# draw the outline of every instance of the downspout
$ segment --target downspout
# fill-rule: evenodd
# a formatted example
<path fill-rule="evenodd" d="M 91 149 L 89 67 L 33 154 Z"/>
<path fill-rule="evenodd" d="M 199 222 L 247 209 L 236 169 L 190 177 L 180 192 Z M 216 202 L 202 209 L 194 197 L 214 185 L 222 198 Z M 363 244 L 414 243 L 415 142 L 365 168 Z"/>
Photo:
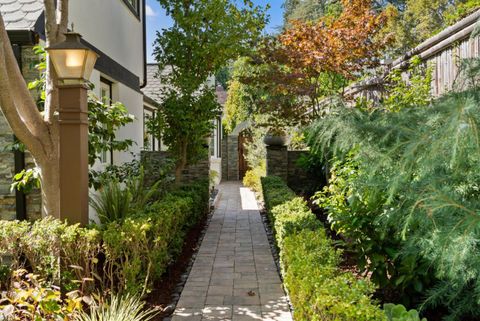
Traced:
<path fill-rule="evenodd" d="M 16 210 L 16 220 L 27 220 L 26 195 L 21 191 L 15 189 L 15 196 L 16 204 L 15 208 Z M 14 170 L 16 174 L 19 173 L 25 169 L 25 153 L 15 148 L 14 153 Z M 16 60 L 17 60 L 20 70 L 22 70 L 21 46 L 17 44 L 13 44 L 12 46 Z M 17 142 L 19 140 L 13 135 L 14 142 Z"/>
<path fill-rule="evenodd" d="M 143 76 L 143 82 L 140 86 L 140 90 L 146 87 L 147 83 L 147 50 L 146 29 L 146 0 L 143 0 L 142 14 L 143 30 L 143 50 L 144 60 L 143 71 L 144 69 Z"/>

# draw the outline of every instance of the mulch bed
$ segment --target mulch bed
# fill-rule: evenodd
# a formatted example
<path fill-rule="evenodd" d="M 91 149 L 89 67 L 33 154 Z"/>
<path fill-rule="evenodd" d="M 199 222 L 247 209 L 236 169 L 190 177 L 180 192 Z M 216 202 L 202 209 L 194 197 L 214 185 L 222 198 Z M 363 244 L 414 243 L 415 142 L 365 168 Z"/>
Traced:
<path fill-rule="evenodd" d="M 146 299 L 148 305 L 153 308 L 157 309 L 161 312 L 155 317 L 154 321 L 162 321 L 165 317 L 169 317 L 173 313 L 175 305 L 178 300 L 181 291 L 188 275 L 188 273 L 193 263 L 195 253 L 199 249 L 201 240 L 203 236 L 211 214 L 206 214 L 199 223 L 190 229 L 186 236 L 182 251 L 176 261 L 170 265 L 161 280 L 154 284 L 154 290 L 150 293 Z"/>

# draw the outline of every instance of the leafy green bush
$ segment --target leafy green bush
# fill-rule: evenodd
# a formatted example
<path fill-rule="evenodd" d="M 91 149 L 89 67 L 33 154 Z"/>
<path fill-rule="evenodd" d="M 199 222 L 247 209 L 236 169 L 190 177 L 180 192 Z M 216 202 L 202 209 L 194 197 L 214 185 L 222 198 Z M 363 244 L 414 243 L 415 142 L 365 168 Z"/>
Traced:
<path fill-rule="evenodd" d="M 49 217 L 34 222 L 0 221 L 0 262 L 2 266 L 0 285 L 7 289 L 11 287 L 11 275 L 7 272 L 23 268 L 33 272 L 49 283 L 61 283 L 65 290 L 74 290 L 81 286 L 82 292 L 90 293 L 95 290 L 134 293 L 146 293 L 151 289 L 152 283 L 164 273 L 168 265 L 180 252 L 187 229 L 197 223 L 208 207 L 208 181 L 202 181 L 177 188 L 157 201 L 144 205 L 143 209 L 127 214 L 125 218 L 109 222 L 103 226 L 91 226 L 83 229 L 76 225 L 70 225 Z"/>
<path fill-rule="evenodd" d="M 261 177 L 264 177 L 266 174 L 266 164 L 265 160 L 263 160 L 260 165 L 252 169 L 247 171 L 243 179 L 243 185 L 250 188 L 257 193 L 257 194 L 262 192 L 261 181 Z"/>
<path fill-rule="evenodd" d="M 150 187 L 146 187 L 145 182 L 144 170 L 141 167 L 139 175 L 130 177 L 122 184 L 115 178 L 104 181 L 100 190 L 91 197 L 90 203 L 96 212 L 102 224 L 123 220 L 127 217 L 133 215 L 145 207 L 151 201 L 158 192 L 158 187 L 163 182 L 159 181 Z"/>
<path fill-rule="evenodd" d="M 72 320 L 82 307 L 82 298 L 78 292 L 69 293 L 62 297 L 61 293 L 58 288 L 51 286 L 34 274 L 29 274 L 24 270 L 18 270 L 13 272 L 13 286 L 9 291 L 5 291 L 0 294 L 0 320 Z"/>
<path fill-rule="evenodd" d="M 388 321 L 427 321 L 427 319 L 425 318 L 420 319 L 419 313 L 415 310 L 411 310 L 407 311 L 407 309 L 402 305 L 388 304 L 384 304 L 384 309 L 386 316 L 387 314 Z"/>
<path fill-rule="evenodd" d="M 302 321 L 316 320 L 321 321 L 327 320 L 370 321 L 377 321 L 386 320 L 385 314 L 377 305 L 372 302 L 371 296 L 375 287 L 366 279 L 357 279 L 353 274 L 339 270 L 338 265 L 341 260 L 341 252 L 334 249 L 333 245 L 326 236 L 323 229 L 318 229 L 313 231 L 307 230 L 285 237 L 282 253 L 282 263 L 284 267 L 285 284 L 288 290 L 294 309 L 295 320 Z"/>
<path fill-rule="evenodd" d="M 308 207 L 305 201 L 301 197 L 297 197 L 292 200 L 276 206 L 271 209 L 272 217 L 274 217 L 274 228 L 277 244 L 281 249 L 284 238 L 289 235 L 297 233 L 304 230 L 316 230 L 323 226 L 321 223 L 315 216 Z"/>
<path fill-rule="evenodd" d="M 307 206 L 303 199 L 297 198 L 281 179 L 277 177 L 264 177 L 262 181 L 266 207 L 274 227 L 276 238 L 280 251 L 281 265 L 286 287 L 289 293 L 294 309 L 295 319 L 299 321 L 318 321 L 337 320 L 360 321 L 369 320 L 373 321 L 386 320 L 384 312 L 372 301 L 371 296 L 375 289 L 367 279 L 357 279 L 352 273 L 340 271 L 339 267 L 341 260 L 341 251 L 335 249 L 331 240 L 327 237 L 321 224 Z"/>
<path fill-rule="evenodd" d="M 262 193 L 264 198 L 265 206 L 269 215 L 269 217 L 273 222 L 270 209 L 272 209 L 276 206 L 282 204 L 287 201 L 291 200 L 296 197 L 295 193 L 290 189 L 280 177 L 272 176 L 261 177 L 262 187 Z"/>
<path fill-rule="evenodd" d="M 395 304 L 388 303 L 383 305 L 383 311 L 384 309 L 386 316 L 387 314 L 388 321 L 427 321 L 427 319 L 425 318 L 420 319 L 420 315 L 419 315 L 417 310 L 413 310 L 407 311 L 407 310 L 403 305 L 399 304 L 395 305 Z"/>
<path fill-rule="evenodd" d="M 313 196 L 314 203 L 327 211 L 327 217 L 332 229 L 342 236 L 348 249 L 356 256 L 356 262 L 361 273 L 370 273 L 372 280 L 383 289 L 390 290 L 394 287 L 396 292 L 402 293 L 402 302 L 411 303 L 408 299 L 411 295 L 418 295 L 429 280 L 429 268 L 427 264 L 418 260 L 418 256 L 401 252 L 402 238 L 395 232 L 395 228 L 386 224 L 380 219 L 385 210 L 383 206 L 387 197 L 385 192 L 372 187 L 365 189 L 359 186 L 357 179 L 369 168 L 362 167 L 355 159 L 355 151 L 352 151 L 345 156 L 343 160 L 333 159 L 331 163 L 330 179 L 327 185 Z"/>
<path fill-rule="evenodd" d="M 9 271 L 14 271 L 23 268 L 27 268 L 35 274 L 41 276 L 46 282 L 58 282 L 61 278 L 65 288 L 78 287 L 72 283 L 79 281 L 83 281 L 92 277 L 92 273 L 96 271 L 97 257 L 100 250 L 100 232 L 95 229 L 87 229 L 81 228 L 77 225 L 68 225 L 50 217 L 46 217 L 33 223 L 16 221 L 0 221 L 0 259 L 3 265 L 7 266 Z M 2 283 L 7 289 L 10 284 L 9 279 L 10 275 L 6 275 Z M 59 257 L 63 258 L 60 262 Z"/>

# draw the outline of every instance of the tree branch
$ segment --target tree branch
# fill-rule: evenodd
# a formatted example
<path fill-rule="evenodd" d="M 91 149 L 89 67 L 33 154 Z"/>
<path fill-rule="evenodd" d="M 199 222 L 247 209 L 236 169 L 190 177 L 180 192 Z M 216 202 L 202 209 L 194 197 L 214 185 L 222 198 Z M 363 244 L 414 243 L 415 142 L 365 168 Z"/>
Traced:
<path fill-rule="evenodd" d="M 35 104 L 28 91 L 21 90 L 21 86 L 22 82 L 26 86 L 25 82 L 21 74 L 13 53 L 4 24 L 2 16 L 0 14 L 0 106 L 9 124 L 17 137 L 26 145 L 28 149 L 38 157 L 46 157 L 40 138 L 44 135 L 38 135 L 41 127 L 45 126 Z M 29 108 L 37 113 L 26 112 Z"/>
<path fill-rule="evenodd" d="M 45 23 L 46 45 L 50 47 L 52 40 L 54 44 L 56 39 L 55 36 L 57 33 L 57 25 L 55 17 L 56 15 L 55 0 L 44 0 L 45 10 Z"/>
<path fill-rule="evenodd" d="M 57 3 L 57 22 L 58 26 L 57 35 L 57 41 L 63 41 L 64 39 L 64 35 L 68 30 L 68 25 L 69 9 L 68 11 L 69 1 L 67 0 L 56 0 L 60 3 Z"/>

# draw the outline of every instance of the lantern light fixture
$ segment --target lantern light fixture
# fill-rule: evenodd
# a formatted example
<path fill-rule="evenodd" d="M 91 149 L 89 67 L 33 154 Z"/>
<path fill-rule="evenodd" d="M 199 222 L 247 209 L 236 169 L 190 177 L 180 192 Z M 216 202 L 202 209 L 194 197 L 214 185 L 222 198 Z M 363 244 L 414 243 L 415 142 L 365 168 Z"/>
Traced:
<path fill-rule="evenodd" d="M 46 48 L 47 51 L 53 64 L 58 77 L 62 81 L 72 81 L 83 82 L 88 81 L 94 68 L 96 61 L 98 57 L 97 53 L 82 43 L 80 34 L 72 32 L 65 33 L 66 39 L 64 41 Z"/>

